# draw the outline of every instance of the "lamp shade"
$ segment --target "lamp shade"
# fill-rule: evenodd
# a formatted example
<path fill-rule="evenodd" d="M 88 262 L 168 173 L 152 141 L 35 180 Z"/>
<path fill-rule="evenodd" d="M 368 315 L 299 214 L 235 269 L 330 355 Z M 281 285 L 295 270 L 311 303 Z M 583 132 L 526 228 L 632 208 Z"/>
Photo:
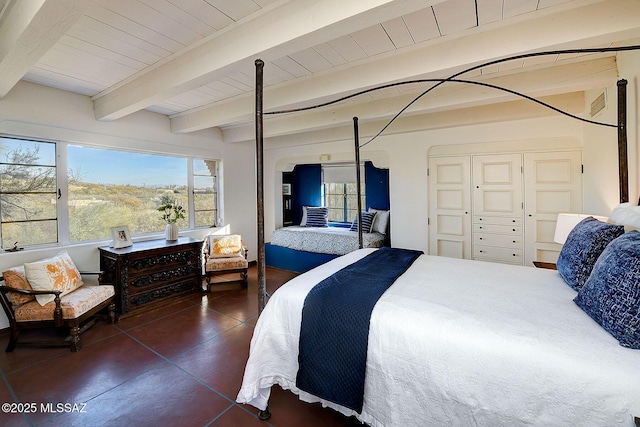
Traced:
<path fill-rule="evenodd" d="M 601 221 L 605 222 L 609 219 L 606 217 L 593 215 L 572 213 L 559 213 L 557 219 L 554 237 L 554 241 L 557 243 L 564 244 L 569 234 L 575 226 L 585 218 L 592 217 Z"/>

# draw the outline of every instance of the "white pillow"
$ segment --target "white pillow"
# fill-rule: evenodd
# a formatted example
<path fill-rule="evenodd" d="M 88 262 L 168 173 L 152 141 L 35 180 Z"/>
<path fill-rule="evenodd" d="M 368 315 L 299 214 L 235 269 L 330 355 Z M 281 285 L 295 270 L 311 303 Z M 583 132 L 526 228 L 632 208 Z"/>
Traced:
<path fill-rule="evenodd" d="M 371 230 L 371 232 L 375 232 L 383 234 L 386 234 L 387 232 L 390 216 L 390 210 L 381 210 L 373 208 L 369 208 L 367 212 L 376 212 L 376 213 Z"/>
<path fill-rule="evenodd" d="M 634 206 L 629 203 L 622 203 L 614 208 L 608 220 L 609 223 L 625 226 L 625 231 L 636 229 L 640 230 L 640 206 Z"/>
<path fill-rule="evenodd" d="M 24 263 L 25 275 L 33 290 L 62 290 L 61 296 L 65 295 L 82 286 L 83 282 L 79 272 L 67 252 L 63 251 L 54 257 L 30 263 Z M 40 305 L 44 305 L 54 300 L 56 296 L 52 295 L 37 295 L 36 299 Z"/>

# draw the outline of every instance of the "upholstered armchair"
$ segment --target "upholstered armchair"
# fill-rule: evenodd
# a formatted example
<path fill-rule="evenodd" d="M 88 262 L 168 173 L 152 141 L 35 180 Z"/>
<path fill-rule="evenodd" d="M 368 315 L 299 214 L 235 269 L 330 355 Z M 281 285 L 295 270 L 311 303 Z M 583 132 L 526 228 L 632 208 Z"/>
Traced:
<path fill-rule="evenodd" d="M 243 243 L 240 235 L 208 235 L 205 247 L 205 273 L 207 288 L 208 292 L 212 284 L 211 278 L 216 275 L 231 273 L 240 273 L 240 279 L 243 287 L 247 287 L 248 257 L 248 249 Z"/>
<path fill-rule="evenodd" d="M 81 350 L 80 335 L 93 325 L 98 314 L 107 314 L 111 323 L 115 322 L 115 295 L 113 286 L 107 285 L 90 286 L 83 283 L 82 275 L 96 274 L 100 284 L 100 273 L 80 273 L 66 252 L 62 252 L 55 257 L 4 270 L 1 278 L 4 282 L 0 287 L 0 302 L 10 323 L 10 339 L 5 352 L 12 352 L 17 345 L 24 346 L 70 346 L 72 353 Z M 69 334 L 66 338 L 43 341 L 32 341 L 18 342 L 21 330 L 38 328 L 43 329 L 53 327 L 57 329 L 63 328 L 68 329 Z"/>

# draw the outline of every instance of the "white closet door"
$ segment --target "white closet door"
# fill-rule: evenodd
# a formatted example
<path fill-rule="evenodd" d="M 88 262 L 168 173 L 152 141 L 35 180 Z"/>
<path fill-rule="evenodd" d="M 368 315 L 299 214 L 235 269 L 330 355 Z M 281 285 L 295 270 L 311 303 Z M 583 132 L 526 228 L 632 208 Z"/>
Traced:
<path fill-rule="evenodd" d="M 471 246 L 470 159 L 470 156 L 451 157 L 429 158 L 429 214 L 430 254 L 435 255 L 469 259 L 471 255 Z"/>
<path fill-rule="evenodd" d="M 497 154 L 495 155 L 483 155 L 473 156 L 473 216 L 497 216 L 520 217 L 522 213 L 522 204 L 523 200 L 522 191 L 522 154 Z"/>
<path fill-rule="evenodd" d="M 525 153 L 524 157 L 525 207 L 525 265 L 531 265 L 533 261 L 556 262 L 561 246 L 553 241 L 555 229 L 557 214 L 561 212 L 582 212 L 582 151 L 569 151 L 567 152 Z"/>

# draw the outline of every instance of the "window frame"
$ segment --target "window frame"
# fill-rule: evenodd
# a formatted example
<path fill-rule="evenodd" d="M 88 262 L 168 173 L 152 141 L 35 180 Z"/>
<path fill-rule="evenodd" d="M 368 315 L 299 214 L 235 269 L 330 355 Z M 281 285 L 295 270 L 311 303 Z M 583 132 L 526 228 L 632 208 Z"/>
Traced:
<path fill-rule="evenodd" d="M 101 146 L 80 142 L 72 142 L 40 138 L 0 134 L 0 138 L 25 141 L 37 143 L 49 143 L 54 144 L 55 154 L 55 181 L 57 197 L 57 202 L 55 206 L 57 239 L 53 242 L 24 245 L 25 250 L 49 247 L 63 246 L 73 244 L 82 244 L 107 240 L 107 238 L 99 238 L 75 241 L 70 241 L 69 192 L 68 149 L 69 145 L 134 154 L 145 154 L 157 156 L 178 158 L 186 160 L 188 212 L 187 222 L 189 227 L 183 230 L 195 230 L 218 226 L 217 222 L 223 217 L 221 198 L 221 192 L 222 188 L 219 174 L 222 164 L 222 159 L 209 159 L 201 157 L 162 153 L 145 150 L 135 150 Z M 195 216 L 194 161 L 215 161 L 217 174 L 213 177 L 215 212 L 214 224 L 197 226 Z M 163 231 L 159 230 L 154 232 L 133 234 L 134 237 L 162 235 Z M 0 248 L 9 249 L 3 245 L 4 238 L 0 227 Z"/>
<path fill-rule="evenodd" d="M 52 197 L 56 199 L 55 207 L 53 211 L 54 214 L 52 218 L 25 220 L 7 221 L 3 221 L 3 216 L 1 210 L 0 213 L 0 248 L 7 249 L 2 243 L 4 239 L 2 237 L 3 228 L 4 224 L 20 223 L 53 222 L 55 225 L 55 241 L 29 245 L 29 247 L 38 246 L 48 246 L 57 244 L 60 240 L 60 230 L 59 226 L 60 218 L 60 188 L 58 175 L 59 161 L 59 157 L 58 146 L 56 141 L 18 137 L 8 135 L 0 134 L 0 138 L 9 140 L 30 142 L 36 144 L 51 144 L 53 147 L 53 164 L 51 165 L 37 163 L 31 164 L 15 163 L 1 162 L 2 165 L 8 165 L 32 167 L 52 168 L 54 172 L 53 181 L 54 191 L 25 191 L 21 192 L 7 191 L 9 192 L 0 191 L 0 194 L 4 194 L 25 195 L 29 194 L 34 195 L 44 195 L 48 194 Z M 17 242 L 8 247 L 20 246 L 20 242 Z M 0 209 L 2 209 L 2 205 L 0 202 Z"/>
<path fill-rule="evenodd" d="M 331 195 L 336 196 L 342 196 L 344 201 L 342 206 L 343 216 L 342 214 L 343 221 L 333 220 L 329 220 L 329 224 L 334 224 L 340 226 L 351 224 L 354 220 L 349 220 L 349 212 L 354 210 L 357 217 L 357 207 L 354 209 L 349 209 L 347 201 L 349 196 L 357 197 L 357 187 L 355 193 L 350 193 L 347 191 L 349 184 L 356 184 L 356 182 L 343 182 L 325 181 L 325 168 L 355 167 L 355 164 L 335 163 L 337 164 L 322 164 L 322 181 L 321 185 L 322 191 L 322 205 L 332 210 L 337 210 L 327 205 L 327 197 Z M 366 206 L 366 184 L 363 178 L 361 181 L 361 195 L 362 207 Z M 330 184 L 342 184 L 342 193 L 328 193 L 328 188 Z M 364 169 L 364 163 L 361 161 L 360 168 L 361 177 L 365 178 Z"/>

